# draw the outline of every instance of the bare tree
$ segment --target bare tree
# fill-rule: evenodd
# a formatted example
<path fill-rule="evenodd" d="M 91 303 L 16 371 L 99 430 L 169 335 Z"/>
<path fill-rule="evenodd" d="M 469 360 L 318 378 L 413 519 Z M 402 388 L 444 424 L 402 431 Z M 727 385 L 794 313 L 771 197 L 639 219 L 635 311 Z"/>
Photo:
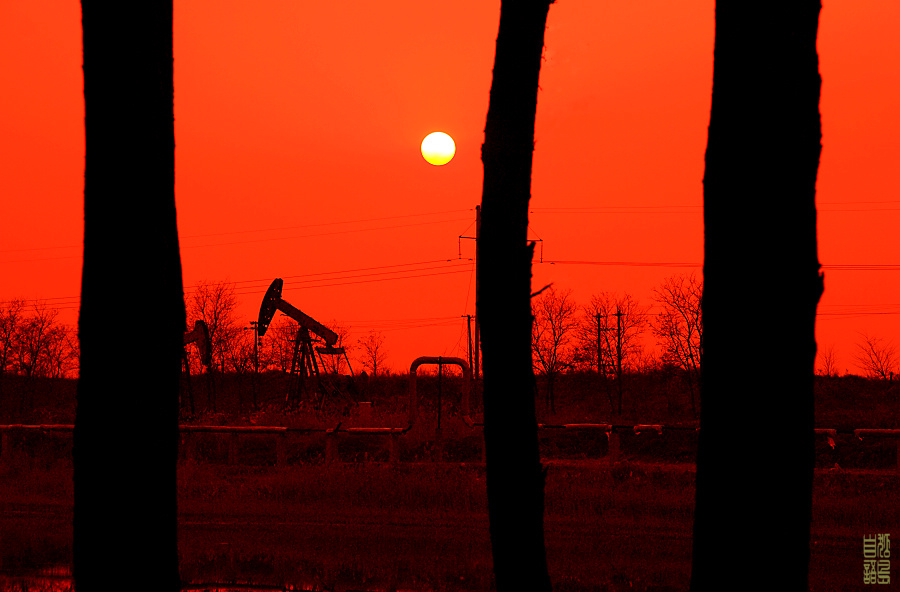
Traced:
<path fill-rule="evenodd" d="M 549 412 L 555 413 L 554 381 L 560 372 L 571 367 L 575 357 L 575 349 L 574 345 L 578 323 L 577 313 L 578 309 L 577 304 L 571 299 L 572 290 L 559 291 L 551 287 L 532 300 L 532 307 L 534 319 L 532 325 L 532 346 L 534 368 L 547 377 L 546 403 Z"/>
<path fill-rule="evenodd" d="M 60 329 L 56 322 L 58 315 L 58 310 L 50 308 L 42 303 L 35 303 L 32 308 L 31 315 L 25 318 L 18 335 L 18 345 L 17 364 L 22 375 L 29 379 L 40 376 L 49 376 L 51 362 L 50 357 L 51 345 L 59 339 Z"/>
<path fill-rule="evenodd" d="M 535 244 L 527 242 L 527 233 L 538 85 L 547 16 L 552 0 L 502 0 L 482 157 L 484 172 L 478 250 L 476 304 L 482 361 L 487 498 L 495 582 L 498 592 L 526 590 L 545 592 L 550 590 L 543 526 L 545 474 L 540 460 L 533 392 L 534 384 L 531 344 L 531 263 Z"/>
<path fill-rule="evenodd" d="M 347 360 L 344 355 L 325 355 L 322 359 L 325 372 L 335 374 L 344 374 L 350 370 L 347 367 Z M 352 347 L 349 342 L 350 328 L 340 323 L 336 319 L 326 326 L 338 335 L 338 340 L 335 347 L 343 347 L 348 354 L 352 351 Z"/>
<path fill-rule="evenodd" d="M 703 283 L 694 274 L 673 276 L 665 279 L 660 286 L 654 289 L 652 299 L 663 308 L 651 323 L 652 332 L 657 336 L 665 361 L 682 369 L 687 377 L 691 400 L 692 413 L 697 414 L 695 390 L 700 385 L 703 356 L 703 321 L 701 313 L 701 302 Z"/>
<path fill-rule="evenodd" d="M 46 375 L 52 378 L 68 377 L 72 372 L 77 371 L 79 355 L 78 350 L 77 333 L 68 325 L 61 324 L 53 327 L 48 341 L 46 359 Z"/>
<path fill-rule="evenodd" d="M 82 0 L 83 56 L 85 123 L 84 248 L 79 321 L 80 363 L 73 451 L 74 498 L 73 523 L 73 578 L 78 592 L 110 590 L 140 574 L 136 588 L 163 592 L 180 590 L 177 532 L 178 389 L 186 323 L 174 195 L 175 142 L 171 0 L 115 4 Z M 129 339 L 111 340 L 110 324 L 124 326 Z M 129 321 L 139 332 L 128 334 Z"/>
<path fill-rule="evenodd" d="M 49 307 L 42 302 L 36 302 L 32 305 L 30 315 L 26 313 L 24 303 L 17 301 L 4 311 L 0 320 L 0 361 L 2 361 L 2 375 L 11 372 L 25 377 L 27 386 L 21 393 L 18 403 L 20 413 L 24 413 L 32 407 L 31 399 L 35 388 L 34 379 L 41 377 L 59 378 L 72 370 L 75 353 L 72 347 L 71 328 L 57 322 L 58 310 Z"/>
<path fill-rule="evenodd" d="M 821 375 L 828 377 L 834 377 L 838 375 L 837 364 L 834 346 L 833 345 L 823 348 L 819 348 L 817 353 L 821 361 Z"/>
<path fill-rule="evenodd" d="M 630 363 L 630 367 L 638 374 L 647 374 L 662 369 L 663 365 L 664 365 L 660 357 L 654 351 L 647 351 L 641 348 L 639 352 Z"/>
<path fill-rule="evenodd" d="M 861 340 L 857 345 L 857 351 L 854 357 L 857 367 L 861 369 L 867 377 L 877 379 L 892 380 L 894 371 L 897 367 L 898 358 L 896 348 L 893 342 L 866 334 L 861 334 Z"/>
<path fill-rule="evenodd" d="M 582 315 L 577 332 L 583 359 L 592 367 L 597 368 L 599 375 L 616 377 L 618 392 L 618 413 L 622 412 L 623 377 L 625 370 L 635 367 L 641 362 L 642 348 L 640 344 L 640 338 L 647 325 L 647 308 L 643 306 L 630 294 L 616 295 L 609 292 L 604 292 L 592 296 L 588 304 L 582 308 Z M 610 406 L 614 406 L 610 397 Z"/>
<path fill-rule="evenodd" d="M 387 373 L 385 366 L 387 358 L 387 351 L 384 344 L 386 340 L 381 332 L 370 331 L 366 337 L 358 341 L 358 345 L 360 349 L 360 361 L 372 377 Z"/>
<path fill-rule="evenodd" d="M 33 303 L 30 316 L 23 301 L 10 301 L 7 306 L 0 310 L 0 381 L 5 374 L 18 374 L 30 379 L 38 377 L 49 377 L 56 378 L 68 375 L 77 368 L 78 349 L 75 334 L 71 327 L 57 323 L 58 311 L 41 302 Z"/>
<path fill-rule="evenodd" d="M 232 347 L 232 341 L 238 340 L 242 330 L 236 318 L 237 301 L 234 290 L 234 285 L 226 282 L 217 282 L 201 281 L 197 286 L 189 302 L 189 313 L 191 317 L 202 319 L 207 325 L 209 332 L 213 366 L 225 373 L 230 351 Z"/>
<path fill-rule="evenodd" d="M 285 316 L 280 316 L 275 319 L 267 332 L 263 342 L 267 360 L 266 364 L 261 363 L 261 367 L 273 367 L 282 372 L 290 371 L 295 346 L 294 341 L 296 337 L 297 323 Z"/>
<path fill-rule="evenodd" d="M 715 8 L 715 40 L 712 103 L 705 157 L 701 417 L 698 443 L 691 583 L 691 592 L 770 589 L 799 592 L 808 590 L 814 460 L 814 380 L 816 308 L 823 289 L 816 239 L 816 182 L 821 150 L 820 87 L 816 43 L 820 0 L 750 3 L 717 0 Z"/>
<path fill-rule="evenodd" d="M 223 342 L 223 355 L 225 366 L 227 370 L 239 375 L 243 375 L 253 370 L 255 354 L 253 339 L 254 339 L 254 333 L 246 328 L 242 330 L 236 330 L 229 339 Z"/>
<path fill-rule="evenodd" d="M 2 393 L 2 382 L 5 375 L 15 370 L 13 366 L 16 358 L 20 332 L 24 321 L 25 302 L 21 300 L 13 300 L 6 303 L 0 310 L 0 393 Z"/>
<path fill-rule="evenodd" d="M 247 374 L 255 371 L 255 358 L 256 352 L 254 342 L 256 336 L 255 332 L 248 328 L 236 328 L 231 337 L 223 342 L 223 355 L 226 369 L 237 376 L 239 404 L 243 410 L 247 409 L 246 394 L 246 384 L 245 379 Z M 258 405 L 257 385 L 255 381 L 251 384 L 252 398 L 252 409 L 256 410 Z"/>

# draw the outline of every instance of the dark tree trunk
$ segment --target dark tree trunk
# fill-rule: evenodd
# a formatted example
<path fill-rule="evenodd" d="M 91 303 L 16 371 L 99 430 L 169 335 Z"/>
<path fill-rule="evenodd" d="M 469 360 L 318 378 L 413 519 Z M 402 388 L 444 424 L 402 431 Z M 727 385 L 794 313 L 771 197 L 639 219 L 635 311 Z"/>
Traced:
<path fill-rule="evenodd" d="M 81 351 L 74 448 L 74 575 L 78 592 L 127 588 L 142 590 L 179 590 L 176 529 L 176 468 L 178 437 L 178 390 L 185 316 L 174 198 L 174 164 L 172 2 L 106 3 L 82 0 L 83 25 L 86 151 L 84 259 L 79 332 Z"/>
<path fill-rule="evenodd" d="M 814 444 L 813 366 L 816 349 L 814 331 L 817 304 L 823 288 L 817 255 L 815 189 L 821 146 L 819 99 L 821 85 L 816 48 L 819 0 L 755 3 L 717 2 L 713 97 L 704 183 L 705 246 L 703 310 L 704 348 L 692 583 L 692 590 L 748 589 L 807 590 Z"/>
<path fill-rule="evenodd" d="M 503 1 L 482 154 L 484 177 L 479 251 L 477 304 L 483 360 L 485 438 L 489 513 L 496 587 L 499 592 L 528 590 L 542 591 L 551 589 L 546 562 L 543 526 L 544 477 L 538 450 L 531 343 L 531 262 L 533 247 L 527 244 L 526 235 L 530 191 L 537 92 L 545 25 L 550 3 L 546 0 L 518 1 Z"/>

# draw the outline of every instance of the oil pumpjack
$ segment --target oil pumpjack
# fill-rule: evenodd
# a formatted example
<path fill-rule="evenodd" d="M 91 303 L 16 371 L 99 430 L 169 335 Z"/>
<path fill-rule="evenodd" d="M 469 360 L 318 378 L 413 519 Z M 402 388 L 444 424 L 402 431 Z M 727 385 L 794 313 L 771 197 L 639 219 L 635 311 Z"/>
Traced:
<path fill-rule="evenodd" d="M 193 330 L 184 333 L 183 340 L 184 349 L 182 359 L 187 381 L 188 389 L 188 396 L 191 415 L 195 413 L 194 399 L 192 391 L 190 365 L 187 347 L 190 343 L 195 343 L 199 352 L 201 365 L 208 369 L 211 364 L 211 342 L 208 327 L 202 319 L 196 321 Z"/>
<path fill-rule="evenodd" d="M 283 280 L 277 277 L 269 287 L 263 299 L 260 310 L 257 327 L 259 338 L 265 334 L 277 310 L 297 322 L 288 390 L 285 401 L 288 406 L 296 400 L 304 399 L 312 400 L 318 409 L 322 409 L 328 397 L 339 397 L 352 400 L 340 387 L 339 382 L 321 373 L 319 369 L 319 362 L 326 368 L 322 355 L 343 356 L 351 373 L 349 385 L 351 390 L 355 391 L 351 366 L 344 347 L 337 346 L 340 337 L 335 332 L 293 306 L 282 298 Z M 313 346 L 313 335 L 324 342 L 324 346 Z"/>

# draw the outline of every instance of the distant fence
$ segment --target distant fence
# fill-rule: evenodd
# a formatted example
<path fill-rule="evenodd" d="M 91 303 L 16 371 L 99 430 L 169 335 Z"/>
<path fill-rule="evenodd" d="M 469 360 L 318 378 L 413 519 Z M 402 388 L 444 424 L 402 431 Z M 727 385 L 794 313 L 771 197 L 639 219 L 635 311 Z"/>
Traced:
<path fill-rule="evenodd" d="M 287 462 L 286 446 L 288 434 L 321 434 L 325 436 L 325 463 L 339 461 L 339 442 L 348 436 L 383 439 L 387 445 L 389 463 L 397 463 L 400 459 L 400 438 L 410 430 L 410 426 L 402 428 L 390 427 L 342 427 L 340 423 L 332 428 L 292 428 L 276 426 L 239 426 L 179 425 L 181 436 L 180 456 L 194 458 L 198 439 L 191 434 L 209 433 L 229 436 L 226 457 L 227 464 L 236 464 L 237 450 L 242 438 L 252 435 L 269 435 L 275 438 L 275 466 L 285 466 Z M 547 431 L 586 431 L 603 433 L 608 440 L 607 459 L 614 460 L 621 456 L 621 437 L 626 434 L 653 433 L 660 437 L 667 431 L 682 431 L 699 432 L 699 428 L 690 426 L 670 426 L 659 424 L 626 424 L 573 423 L 569 424 L 538 424 L 539 429 Z M 13 463 L 19 452 L 14 443 L 16 434 L 61 432 L 71 435 L 75 426 L 66 424 L 12 425 L 0 425 L 0 464 Z M 816 436 L 825 437 L 833 450 L 837 451 L 837 438 L 839 434 L 852 435 L 861 440 L 868 438 L 893 439 L 897 445 L 896 469 L 900 473 L 900 429 L 861 428 L 857 429 L 814 429 Z"/>
<path fill-rule="evenodd" d="M 192 457 L 197 445 L 197 439 L 189 436 L 190 434 L 210 433 L 230 436 L 226 463 L 235 464 L 238 446 L 242 437 L 250 435 L 272 435 L 275 439 L 275 458 L 276 466 L 285 466 L 286 462 L 286 438 L 288 434 L 321 434 L 326 435 L 325 462 L 335 462 L 338 458 L 338 441 L 342 435 L 364 436 L 380 438 L 387 440 L 390 462 L 399 462 L 399 437 L 411 428 L 371 427 L 343 427 L 339 424 L 332 428 L 292 428 L 276 426 L 243 426 L 179 425 L 181 437 L 180 454 L 181 458 Z M 0 464 L 12 462 L 17 452 L 13 443 L 14 435 L 18 433 L 30 433 L 66 432 L 70 434 L 74 431 L 74 425 L 62 424 L 45 424 L 37 425 L 14 424 L 0 426 Z"/>

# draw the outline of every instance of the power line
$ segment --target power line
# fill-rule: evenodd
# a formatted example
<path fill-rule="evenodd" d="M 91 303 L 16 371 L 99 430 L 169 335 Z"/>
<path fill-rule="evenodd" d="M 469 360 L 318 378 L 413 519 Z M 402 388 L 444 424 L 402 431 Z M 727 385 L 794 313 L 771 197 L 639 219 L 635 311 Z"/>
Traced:
<path fill-rule="evenodd" d="M 618 214 L 698 214 L 702 212 L 702 206 L 624 206 L 622 207 L 610 206 L 599 208 L 536 208 L 529 210 L 529 214 L 575 214 L 579 215 L 588 214 L 601 214 L 605 215 Z"/>
<path fill-rule="evenodd" d="M 319 275 L 338 276 L 336 277 L 326 277 L 307 279 L 297 279 L 285 282 L 286 285 L 294 285 L 312 283 L 326 281 L 332 281 L 384 275 L 395 274 L 442 269 L 454 269 L 462 267 L 469 267 L 464 263 L 460 264 L 455 262 L 448 265 L 441 265 L 402 270 L 380 271 L 369 273 L 363 273 L 347 275 L 339 275 L 345 272 L 323 273 L 319 273 L 303 275 L 287 276 L 282 276 L 282 279 L 291 278 L 306 278 Z M 264 287 L 270 283 L 272 279 L 258 280 L 266 284 L 259 286 L 243 286 L 235 290 L 255 290 Z"/>
<path fill-rule="evenodd" d="M 400 229 L 420 226 L 451 223 L 468 219 L 460 218 L 382 226 L 377 226 L 369 228 L 351 229 L 278 237 L 271 237 L 192 245 L 180 244 L 181 251 L 191 249 L 204 248 L 279 241 L 358 233 Z M 0 264 L 8 264 L 68 259 L 81 259 L 83 254 L 73 255 L 64 255 L 53 257 L 42 257 L 20 260 L 0 261 Z M 74 247 L 46 247 L 50 249 L 57 248 L 61 249 Z"/>
<path fill-rule="evenodd" d="M 459 259 L 438 259 L 415 262 L 374 266 L 329 272 L 318 272 L 290 275 L 282 275 L 281 279 L 288 279 L 309 277 L 313 276 L 334 275 L 364 271 L 402 267 L 407 267 L 445 262 L 450 263 L 455 263 Z M 250 280 L 239 280 L 224 282 L 230 284 L 238 284 L 264 282 L 268 285 L 272 278 L 261 278 Z M 185 286 L 185 290 L 199 287 L 203 283 Z"/>
<path fill-rule="evenodd" d="M 181 249 L 188 249 L 235 245 L 244 244 L 290 240 L 347 234 L 385 230 L 448 223 L 467 220 L 463 218 L 454 218 L 452 219 L 384 226 L 379 226 L 368 228 L 340 230 L 326 232 L 280 237 L 273 237 L 224 242 L 218 243 L 210 243 L 195 245 L 182 245 Z"/>
<path fill-rule="evenodd" d="M 697 213 L 703 209 L 703 204 L 671 204 L 649 205 L 631 205 L 605 205 L 574 207 L 536 207 L 528 209 L 530 214 L 684 214 Z M 856 206 L 866 204 L 882 205 L 887 204 L 899 204 L 900 200 L 875 200 L 873 201 L 840 201 L 816 202 L 818 211 L 831 212 L 866 211 L 900 211 L 900 208 L 855 208 L 835 209 L 818 207 L 828 205 L 845 205 Z"/>
<path fill-rule="evenodd" d="M 378 217 L 344 221 L 326 222 L 292 226 L 267 228 L 259 229 L 188 235 L 180 235 L 180 239 L 198 238 L 239 234 L 243 234 L 289 230 L 305 228 L 349 224 L 427 216 L 466 212 L 474 208 L 447 210 L 420 213 Z M 75 245 L 47 246 L 7 249 L 0 249 L 0 253 L 75 248 L 82 248 L 81 244 Z"/>
<path fill-rule="evenodd" d="M 320 281 L 334 281 L 364 277 L 381 274 L 355 274 L 355 272 L 359 272 L 442 263 L 450 263 L 450 265 L 429 267 L 391 272 L 385 272 L 383 274 L 412 272 L 439 269 L 452 269 L 465 266 L 466 269 L 438 274 L 461 273 L 473 269 L 467 264 L 455 264 L 460 259 L 437 259 L 426 261 L 348 269 L 332 272 L 320 272 L 282 276 L 282 279 L 307 278 L 314 276 L 341 276 L 341 274 L 354 274 L 340 277 L 327 277 L 317 280 L 302 280 L 295 282 L 286 282 L 290 285 Z M 645 267 L 699 268 L 703 265 L 699 263 L 671 262 L 602 261 L 577 260 L 545 260 L 543 264 Z M 823 270 L 840 271 L 900 271 L 900 265 L 886 264 L 836 264 L 822 266 Z M 0 300 L 3 305 L 18 300 L 27 303 L 51 303 L 55 301 L 72 301 L 70 302 L 60 302 L 62 309 L 66 305 L 77 304 L 81 296 L 74 296 L 16 299 Z M 260 278 L 251 280 L 239 280 L 224 282 L 231 285 L 263 283 L 262 288 L 270 282 L 272 278 Z M 383 278 L 381 281 L 419 277 L 425 277 L 432 274 Z M 184 286 L 185 293 L 190 293 L 202 284 Z M 241 294 L 249 293 L 242 290 L 253 289 L 258 286 L 239 286 L 235 290 L 241 290 Z M 327 286 L 342 285 L 342 283 L 332 283 Z M 312 287 L 326 287 L 324 286 L 308 286 Z"/>
<path fill-rule="evenodd" d="M 424 323 L 420 322 L 412 322 L 387 325 L 371 324 L 366 324 L 350 325 L 354 327 L 361 327 L 370 330 L 382 332 L 387 332 L 407 330 L 418 329 L 433 327 L 450 327 L 458 324 L 458 319 L 455 317 L 444 320 Z"/>
<path fill-rule="evenodd" d="M 449 271 L 441 271 L 430 273 L 398 276 L 394 277 L 380 278 L 346 281 L 339 281 L 332 283 L 298 286 L 297 289 L 305 289 L 331 287 L 367 283 L 387 281 L 403 280 L 463 273 L 470 273 L 470 269 L 466 265 L 467 269 L 457 269 Z M 80 306 L 80 301 L 60 303 L 59 305 L 48 307 L 59 310 L 67 310 L 76 309 Z M 262 289 L 243 292 L 235 291 L 235 295 L 246 295 L 261 292 Z M 30 299 L 31 302 L 40 302 L 42 299 Z M 0 301 L 0 303 L 10 302 L 12 301 Z M 191 295 L 186 291 L 185 296 Z M 330 281 L 328 279 L 319 281 Z M 409 270 L 412 271 L 420 271 L 418 270 Z"/>
<path fill-rule="evenodd" d="M 441 275 L 449 273 L 462 273 L 472 270 L 468 261 L 461 263 L 455 259 L 441 259 L 407 263 L 357 268 L 332 272 L 320 272 L 296 275 L 282 276 L 282 279 L 305 278 L 313 276 L 341 276 L 339 277 L 325 277 L 307 281 L 311 282 L 322 281 L 336 281 L 346 279 L 353 279 L 380 274 L 354 273 L 387 269 L 395 270 L 383 274 L 400 273 L 406 273 L 444 269 L 454 269 L 458 271 L 445 272 L 436 275 Z M 272 277 L 250 280 L 241 280 L 221 282 L 230 285 L 262 283 L 258 286 L 240 286 L 235 288 L 235 292 L 242 295 L 251 293 L 257 289 L 262 290 L 271 283 Z M 52 301 L 70 301 L 58 303 L 64 305 L 77 305 L 80 300 L 80 296 L 67 296 L 63 297 L 16 299 L 0 300 L 0 304 L 5 304 L 18 300 L 26 304 L 35 303 L 46 303 Z M 422 277 L 436 274 L 424 274 L 411 276 L 388 277 L 369 281 L 385 281 L 415 277 Z M 190 295 L 203 283 L 184 286 L 185 296 Z M 449 265 L 422 267 L 418 266 L 435 264 L 433 263 L 449 263 Z M 285 282 L 292 286 L 303 282 L 303 281 Z M 396 269 L 401 267 L 417 267 L 414 269 Z M 61 306 L 57 308 L 66 308 Z"/>
<path fill-rule="evenodd" d="M 841 271 L 896 271 L 900 270 L 900 265 L 894 264 L 837 264 L 835 265 L 823 265 L 822 268 L 826 270 Z"/>
<path fill-rule="evenodd" d="M 818 202 L 818 205 L 837 205 L 860 204 L 875 204 L 896 203 L 900 203 L 900 200 L 883 200 L 881 201 L 845 201 L 823 202 Z"/>
<path fill-rule="evenodd" d="M 557 264 L 578 265 L 615 266 L 640 267 L 667 267 L 690 268 L 701 268 L 703 263 L 673 262 L 647 262 L 625 261 L 601 261 L 579 260 L 546 260 L 542 263 L 553 265 Z M 840 271 L 900 271 L 900 264 L 832 264 L 821 266 L 823 270 Z"/>
<path fill-rule="evenodd" d="M 305 228 L 369 222 L 437 215 L 466 212 L 470 211 L 474 208 L 448 210 L 432 212 L 379 217 L 335 222 L 327 222 L 301 225 L 282 227 L 277 227 L 253 230 L 245 230 L 192 235 L 188 235 L 181 238 L 192 238 L 227 235 L 290 230 Z M 425 222 L 421 224 L 428 224 L 432 222 Z"/>
<path fill-rule="evenodd" d="M 293 285 L 298 289 L 305 289 L 331 287 L 367 283 L 401 280 L 435 276 L 448 275 L 463 273 L 467 273 L 469 269 L 455 269 L 450 271 L 441 271 L 430 273 L 381 278 L 346 281 L 335 281 L 331 283 L 308 285 L 296 285 L 305 282 L 287 282 L 288 285 Z M 236 292 L 236 294 L 243 295 L 257 292 L 248 287 L 246 291 Z M 328 278 L 320 280 L 311 280 L 314 281 L 328 281 L 345 279 L 347 278 Z M 366 277 L 364 276 L 353 276 L 356 277 Z M 418 270 L 408 270 L 411 271 L 420 271 Z"/>
<path fill-rule="evenodd" d="M 369 330 L 390 331 L 413 329 L 435 326 L 450 326 L 454 325 L 458 322 L 458 318 L 454 316 L 447 316 L 445 317 L 431 317 L 404 319 L 385 319 L 363 320 L 345 320 L 340 322 L 350 328 L 356 330 L 361 328 Z"/>
<path fill-rule="evenodd" d="M 598 261 L 576 260 L 544 260 L 543 263 L 553 265 L 559 264 L 572 265 L 620 266 L 649 267 L 678 267 L 697 268 L 702 267 L 702 264 L 696 263 L 657 262 L 612 261 Z"/>

